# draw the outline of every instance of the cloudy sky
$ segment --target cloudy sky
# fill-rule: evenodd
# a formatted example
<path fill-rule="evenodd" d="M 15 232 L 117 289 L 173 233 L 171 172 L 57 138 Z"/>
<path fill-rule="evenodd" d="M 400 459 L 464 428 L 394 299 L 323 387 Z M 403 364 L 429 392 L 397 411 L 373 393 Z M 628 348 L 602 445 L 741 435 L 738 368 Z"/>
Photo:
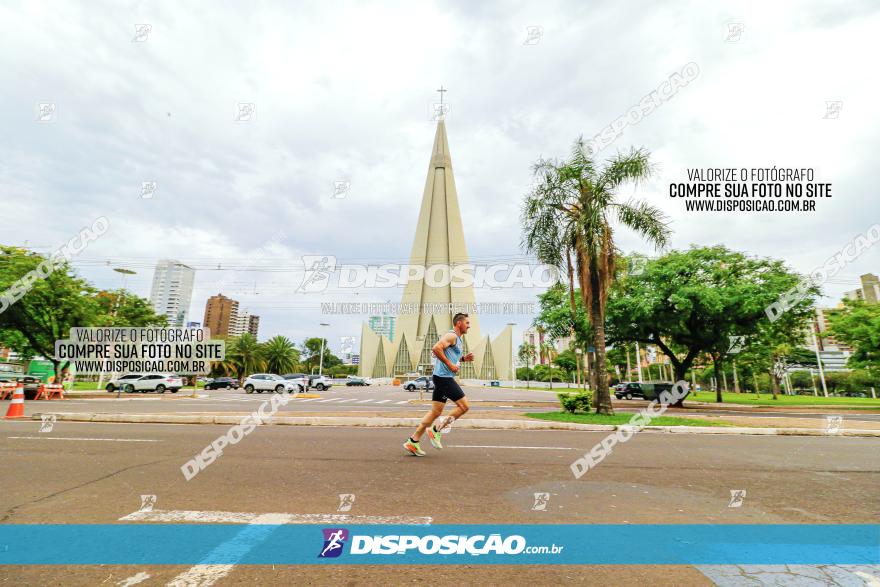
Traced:
<path fill-rule="evenodd" d="M 137 271 L 126 286 L 147 297 L 156 259 L 172 257 L 198 268 L 189 320 L 201 321 L 207 296 L 222 291 L 262 318 L 261 338 L 281 333 L 300 341 L 323 323 L 335 349 L 341 335 L 358 335 L 363 316 L 322 316 L 321 301 L 399 301 L 401 290 L 299 294 L 303 255 L 335 255 L 339 262 L 384 263 L 408 260 L 434 132 L 430 113 L 442 83 L 450 109 L 447 125 L 468 249 L 474 259 L 512 261 L 522 258 L 518 212 L 536 158 L 565 156 L 577 135 L 594 136 L 689 63 L 698 65 L 698 76 L 617 138 L 600 156 L 633 146 L 647 147 L 658 169 L 653 181 L 622 193 L 648 199 L 669 214 L 673 247 L 719 243 L 755 254 L 783 258 L 799 271 L 810 271 L 879 219 L 875 179 L 878 139 L 876 55 L 880 54 L 880 10 L 874 2 L 384 2 L 244 3 L 235 8 L 207 2 L 137 2 L 43 2 L 31 0 L 0 5 L 0 126 L 1 242 L 52 251 L 100 215 L 109 218 L 112 228 L 73 262 L 79 272 L 102 288 L 120 287 L 119 266 Z M 667 195 L 669 183 L 685 180 L 688 167 L 773 167 L 815 168 L 816 180 L 833 184 L 832 198 L 819 201 L 813 213 L 697 213 Z M 879 247 L 866 252 L 824 287 L 831 304 L 862 274 L 880 272 Z M 478 301 L 530 301 L 539 290 L 476 291 Z M 493 333 L 512 319 L 523 329 L 530 316 L 483 317 L 483 329 Z M 623 250 L 655 253 L 623 229 L 617 235 Z M 239 102 L 255 105 L 251 120 L 235 120 Z M 351 182 L 345 198 L 331 198 L 337 181 Z M 142 198 L 143 182 L 156 182 L 153 198 Z M 41 103 L 55 106 L 45 121 L 37 115 Z"/>

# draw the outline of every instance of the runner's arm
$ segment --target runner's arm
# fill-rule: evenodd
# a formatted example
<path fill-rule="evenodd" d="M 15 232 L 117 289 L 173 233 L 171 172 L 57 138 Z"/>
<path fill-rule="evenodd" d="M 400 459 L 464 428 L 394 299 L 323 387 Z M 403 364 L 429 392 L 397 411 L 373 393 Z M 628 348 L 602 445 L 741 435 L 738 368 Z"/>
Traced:
<path fill-rule="evenodd" d="M 457 373 L 458 367 L 454 365 L 449 361 L 444 352 L 446 348 L 455 344 L 456 338 L 454 334 L 450 333 L 446 333 L 432 348 L 433 354 L 449 368 L 453 373 Z"/>

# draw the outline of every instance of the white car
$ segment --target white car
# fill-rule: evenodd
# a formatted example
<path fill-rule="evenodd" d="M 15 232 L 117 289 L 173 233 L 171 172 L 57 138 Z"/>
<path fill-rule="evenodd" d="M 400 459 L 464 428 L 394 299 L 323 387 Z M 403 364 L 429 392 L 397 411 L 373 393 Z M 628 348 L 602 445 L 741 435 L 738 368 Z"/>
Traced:
<path fill-rule="evenodd" d="M 114 391 L 117 387 L 128 393 L 138 392 L 145 393 L 150 391 L 154 391 L 161 394 L 167 390 L 176 393 L 183 387 L 183 381 L 181 377 L 175 374 L 165 373 L 149 373 L 147 374 L 128 374 L 116 379 L 111 380 L 106 387 L 107 391 Z"/>
<path fill-rule="evenodd" d="M 305 378 L 290 379 L 286 379 L 276 374 L 253 374 L 246 379 L 243 386 L 246 393 L 250 394 L 254 392 L 261 393 L 265 391 L 273 391 L 276 393 L 282 393 L 285 391 L 292 393 L 296 391 L 301 392 L 305 392 L 307 384 Z"/>

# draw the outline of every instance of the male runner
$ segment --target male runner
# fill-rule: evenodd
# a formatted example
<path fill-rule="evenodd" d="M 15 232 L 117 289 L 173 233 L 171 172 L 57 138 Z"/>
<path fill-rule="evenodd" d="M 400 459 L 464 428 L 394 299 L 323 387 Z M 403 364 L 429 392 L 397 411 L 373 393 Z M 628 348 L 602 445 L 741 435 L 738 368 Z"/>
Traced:
<path fill-rule="evenodd" d="M 442 449 L 440 431 L 466 413 L 470 409 L 464 393 L 453 377 L 459 371 L 458 361 L 468 362 L 473 360 L 472 352 L 462 357 L 463 349 L 462 335 L 466 334 L 470 326 L 468 314 L 458 313 L 453 316 L 453 329 L 441 336 L 438 342 L 431 348 L 435 357 L 432 378 L 433 387 L 432 406 L 414 433 L 402 446 L 414 456 L 426 456 L 420 447 L 419 441 L 426 429 L 432 445 L 438 449 Z M 447 399 L 452 400 L 457 406 L 438 428 L 432 424 L 443 412 Z"/>

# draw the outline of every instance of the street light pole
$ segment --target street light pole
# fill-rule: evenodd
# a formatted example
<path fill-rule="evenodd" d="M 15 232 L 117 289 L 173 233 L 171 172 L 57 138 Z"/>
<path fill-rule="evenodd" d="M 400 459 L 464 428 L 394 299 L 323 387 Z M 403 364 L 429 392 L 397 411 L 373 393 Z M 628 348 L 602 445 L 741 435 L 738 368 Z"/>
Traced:
<path fill-rule="evenodd" d="M 812 323 L 810 328 L 815 351 L 815 354 L 817 359 L 818 369 L 822 386 L 824 397 L 828 397 L 828 392 L 824 374 L 824 370 L 822 364 L 821 358 L 819 352 L 817 338 Z"/>
<path fill-rule="evenodd" d="M 516 375 L 514 365 L 514 355 L 513 332 L 513 327 L 516 326 L 516 323 L 510 322 L 506 324 L 511 327 L 511 373 L 512 385 L 515 390 L 516 386 Z"/>
<path fill-rule="evenodd" d="M 119 297 L 124 294 L 127 276 L 135 274 L 137 273 L 133 270 L 121 267 L 117 267 L 112 270 L 122 275 L 122 289 L 114 302 L 113 315 L 115 317 L 118 310 L 119 302 Z M 102 367 L 99 377 L 98 388 L 103 390 L 103 384 L 105 372 L 103 368 L 103 362 Z M 117 390 L 117 399 L 121 398 L 121 388 Z M 115 344 L 114 349 L 115 351 Z"/>
<path fill-rule="evenodd" d="M 323 358 L 325 342 L 325 338 L 322 334 L 321 344 L 321 348 L 319 364 L 319 375 L 323 375 Z M 320 323 L 321 326 L 329 326 L 329 323 Z"/>

